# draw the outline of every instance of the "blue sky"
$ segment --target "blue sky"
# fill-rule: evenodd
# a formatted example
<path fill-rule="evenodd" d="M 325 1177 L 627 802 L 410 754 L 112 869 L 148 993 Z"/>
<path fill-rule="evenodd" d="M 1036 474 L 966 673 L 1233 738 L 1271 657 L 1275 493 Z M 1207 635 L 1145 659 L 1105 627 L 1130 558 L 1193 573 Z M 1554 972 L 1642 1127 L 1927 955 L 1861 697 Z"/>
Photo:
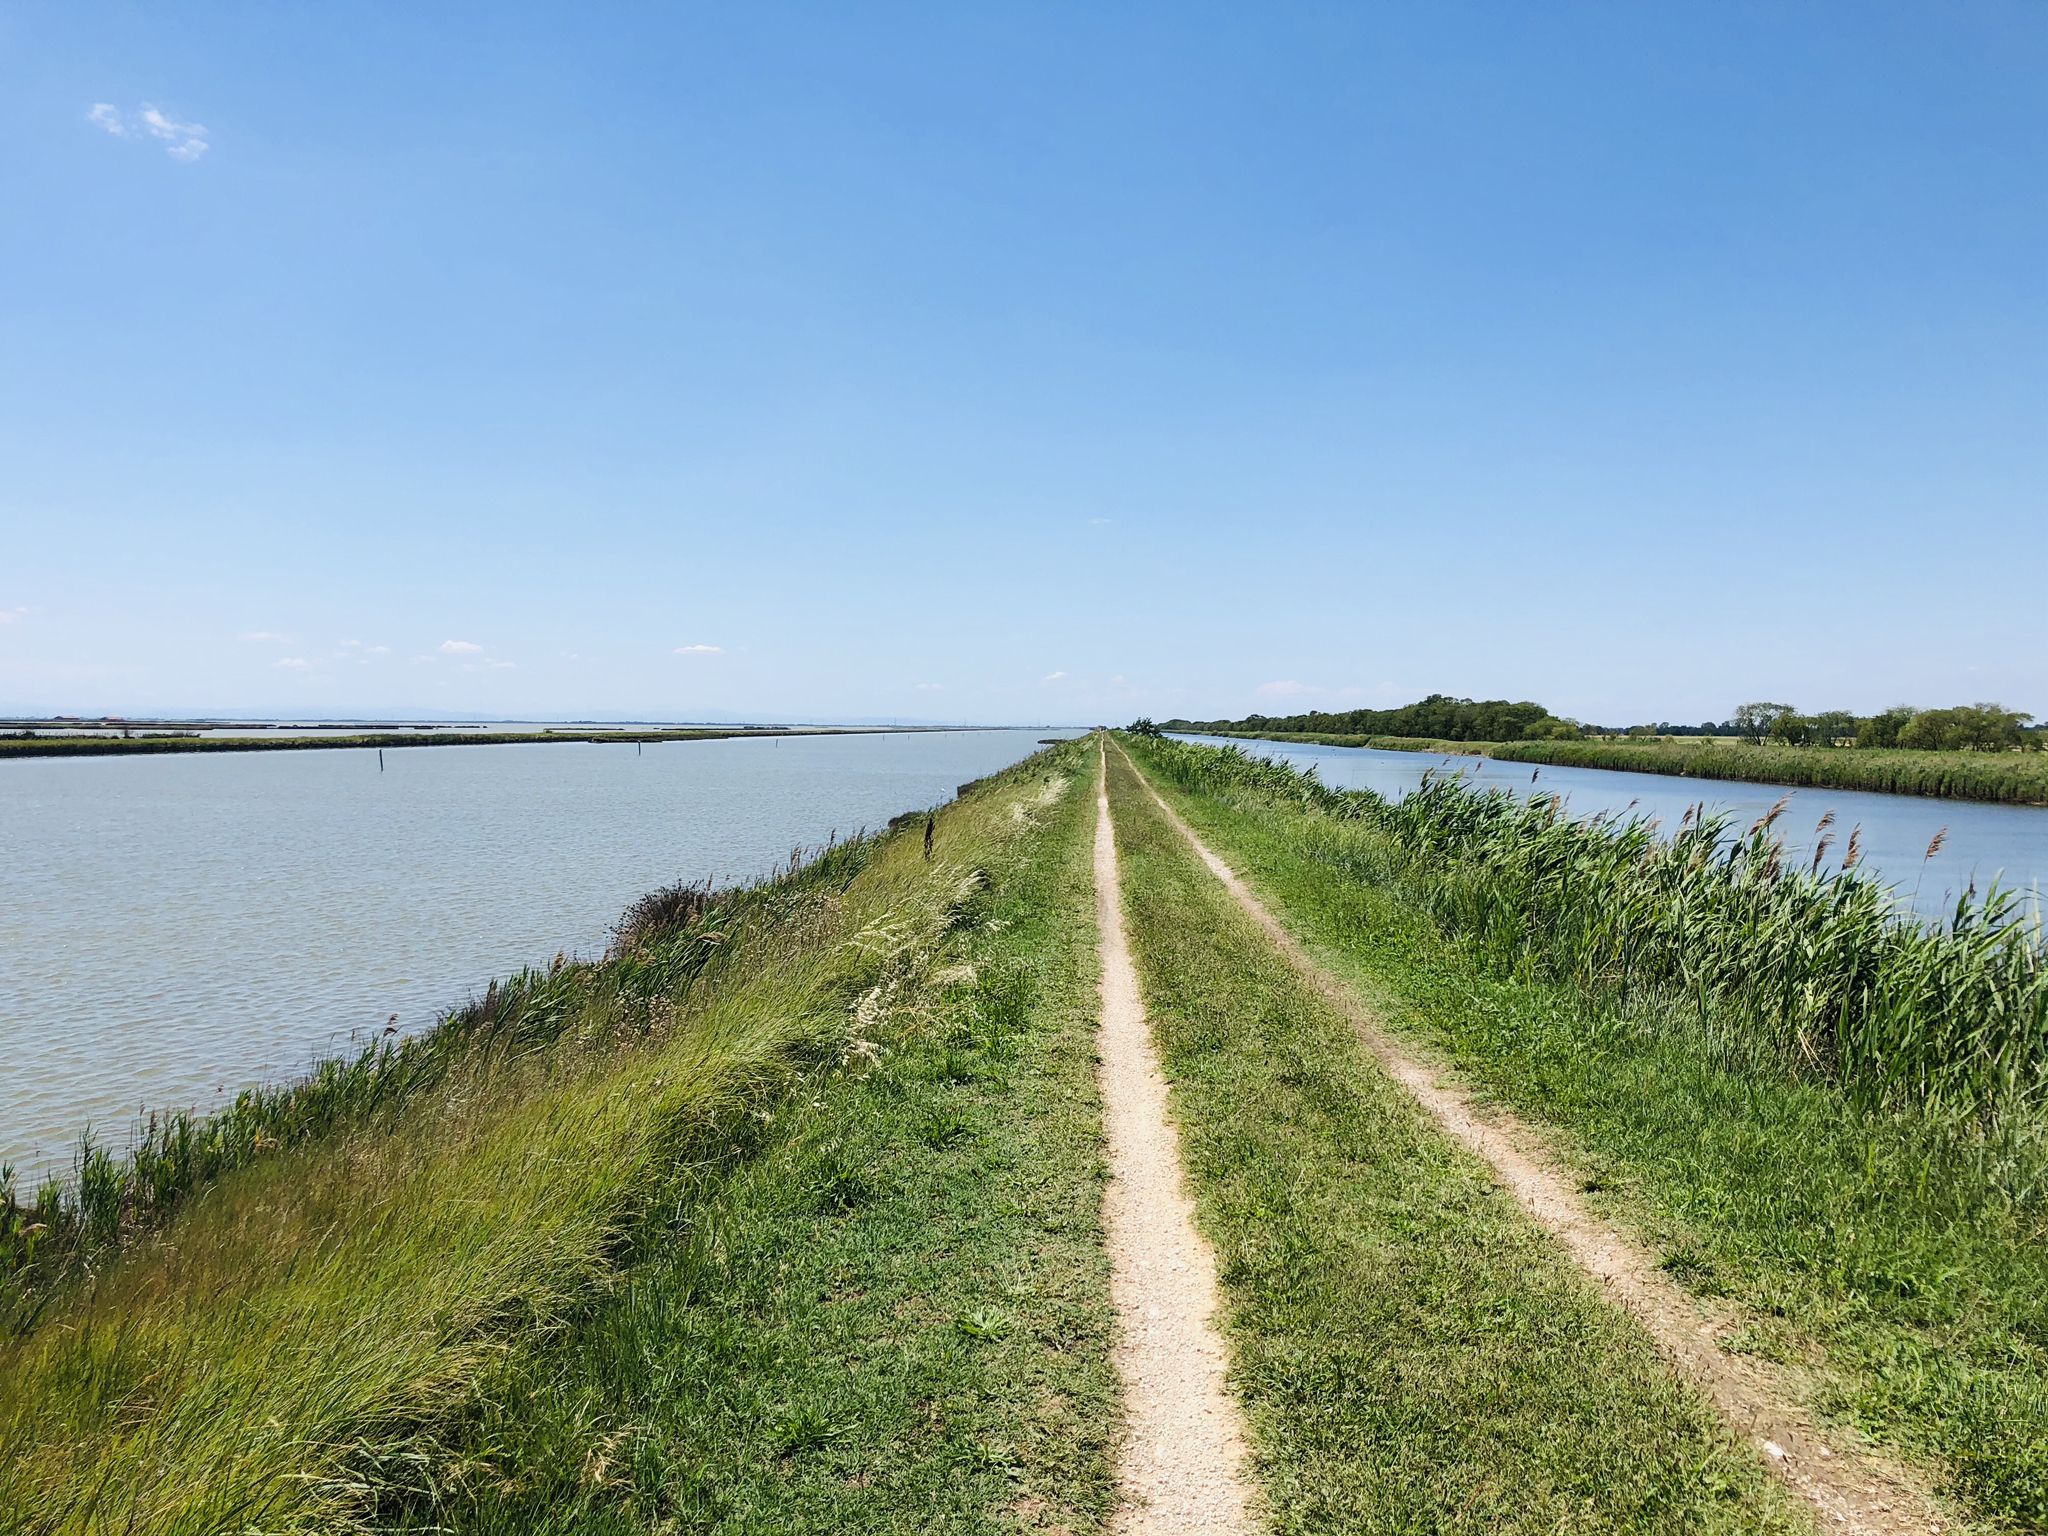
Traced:
<path fill-rule="evenodd" d="M 1596 721 L 1717 717 L 1751 696 L 1860 707 L 1992 698 L 2048 715 L 2048 5 L 1418 3 L 1381 6 L 0 6 L 0 709 L 796 716 L 1066 721 L 1397 703 L 1430 691 L 1523 697 Z"/>

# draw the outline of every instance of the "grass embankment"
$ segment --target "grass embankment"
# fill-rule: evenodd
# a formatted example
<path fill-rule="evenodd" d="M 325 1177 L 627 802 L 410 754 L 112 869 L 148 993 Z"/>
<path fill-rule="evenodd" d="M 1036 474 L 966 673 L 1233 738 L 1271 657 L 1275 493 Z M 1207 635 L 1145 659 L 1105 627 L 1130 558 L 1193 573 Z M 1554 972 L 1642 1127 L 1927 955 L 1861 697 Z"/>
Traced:
<path fill-rule="evenodd" d="M 1487 815 L 1456 785 L 1392 813 L 1372 796 L 1333 793 L 1283 768 L 1181 743 L 1128 742 L 1178 808 L 1332 970 L 1372 1002 L 1394 1029 L 1548 1132 L 1599 1208 L 1661 1255 L 1668 1270 L 1710 1305 L 1732 1310 L 1741 1346 L 1807 1374 L 1824 1413 L 1898 1449 L 1991 1530 L 2048 1527 L 2048 1151 L 2040 1087 L 2048 1049 L 2040 965 L 2007 950 L 2021 935 L 1871 942 L 1860 903 L 1840 911 L 1767 856 L 1665 861 L 1620 833 L 1566 832 L 1537 813 Z"/>
<path fill-rule="evenodd" d="M 1098 1219 L 1096 1117 L 1089 1058 L 1094 1002 L 1085 749 L 1070 746 L 1030 760 L 939 815 L 937 862 L 923 862 L 918 833 L 852 845 L 755 893 L 650 913 L 616 959 L 524 977 L 499 993 L 472 1039 L 380 1101 L 366 1089 L 296 1143 L 252 1132 L 243 1164 L 191 1182 L 175 1215 L 153 1220 L 139 1193 L 116 1207 L 131 1229 L 117 1250 L 72 1233 L 69 1262 L 44 1261 L 41 1316 L 0 1347 L 0 1529 L 50 1532 L 390 1527 L 529 1531 L 1014 1529 L 1037 1520 L 1092 1531 L 1106 1508 L 1116 1419 Z"/>
<path fill-rule="evenodd" d="M 554 729 L 530 732 L 400 732 L 313 736 L 259 736 L 235 737 L 165 736 L 110 737 L 106 736 L 0 736 L 0 760 L 11 758 L 106 756 L 171 753 L 410 748 L 461 745 L 507 745 L 567 743 L 643 744 L 765 737 L 885 733 L 882 728 L 797 730 L 774 728 L 740 729 L 690 728 L 646 731 Z"/>
<path fill-rule="evenodd" d="M 1490 757 L 1500 760 L 1780 785 L 1914 795 L 1985 802 L 2048 806 L 2048 753 L 1955 751 L 1761 745 L 1715 740 L 1463 742 L 1324 734 L 1229 732 L 1237 738 Z"/>
<path fill-rule="evenodd" d="M 1258 1474 L 1279 1531 L 1794 1531 L 1805 1524 L 1788 1499 L 1697 1399 L 1666 1372 L 1647 1339 L 1605 1301 L 1477 1162 L 1454 1147 L 1369 1057 L 1348 1021 L 1308 987 L 1164 820 L 1124 761 L 1111 753 L 1111 782 L 1128 920 L 1150 1018 L 1168 1076 L 1200 1222 L 1217 1249 L 1238 1387 L 1247 1404 Z"/>

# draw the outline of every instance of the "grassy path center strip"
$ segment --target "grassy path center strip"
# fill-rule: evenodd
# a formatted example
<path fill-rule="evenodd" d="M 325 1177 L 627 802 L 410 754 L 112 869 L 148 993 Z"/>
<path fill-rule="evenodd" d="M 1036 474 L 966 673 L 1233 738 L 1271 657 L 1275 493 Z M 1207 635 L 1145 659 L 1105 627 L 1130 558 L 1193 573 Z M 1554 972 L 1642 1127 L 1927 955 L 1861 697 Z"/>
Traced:
<path fill-rule="evenodd" d="M 1098 794 L 1093 866 L 1103 975 L 1098 1069 L 1110 1180 L 1104 1195 L 1104 1217 L 1118 1330 L 1114 1354 L 1130 1428 L 1119 1459 L 1118 1478 L 1125 1501 L 1115 1528 L 1122 1532 L 1249 1532 L 1243 1423 L 1227 1386 L 1225 1352 L 1213 1324 L 1219 1304 L 1214 1254 L 1196 1229 L 1180 1161 L 1178 1136 L 1168 1112 L 1167 1087 L 1150 1035 L 1123 918 L 1116 846 L 1109 805 L 1105 756 Z"/>

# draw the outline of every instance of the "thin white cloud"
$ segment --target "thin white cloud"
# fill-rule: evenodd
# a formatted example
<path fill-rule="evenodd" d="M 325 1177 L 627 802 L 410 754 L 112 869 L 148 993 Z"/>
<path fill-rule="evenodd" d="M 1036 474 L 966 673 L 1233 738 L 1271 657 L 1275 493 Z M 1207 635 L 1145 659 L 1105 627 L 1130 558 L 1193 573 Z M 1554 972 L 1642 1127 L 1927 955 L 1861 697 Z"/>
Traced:
<path fill-rule="evenodd" d="M 26 607 L 17 606 L 12 608 L 0 609 L 0 624 L 8 624 L 18 622 L 26 618 L 29 611 Z"/>
<path fill-rule="evenodd" d="M 444 655 L 481 655 L 485 648 L 480 644 L 465 640 L 452 639 L 443 641 L 439 648 Z"/>
<path fill-rule="evenodd" d="M 293 636 L 282 632 L 268 631 L 253 631 L 245 633 L 240 637 L 243 643 L 262 644 L 289 645 L 293 643 Z"/>
<path fill-rule="evenodd" d="M 1089 519 L 1090 526 L 1104 526 L 1109 525 L 1114 521 L 1106 517 L 1097 516 Z"/>
<path fill-rule="evenodd" d="M 1041 682 L 1052 683 L 1066 679 L 1069 675 L 1065 670 L 1055 670 L 1044 677 Z"/>
<path fill-rule="evenodd" d="M 209 149 L 209 131 L 205 126 L 176 119 L 145 103 L 140 114 L 144 127 L 152 136 L 165 143 L 167 152 L 172 158 L 188 163 L 200 159 Z"/>
<path fill-rule="evenodd" d="M 1297 680 L 1286 679 L 1267 682 L 1259 685 L 1255 690 L 1257 695 L 1267 698 L 1288 698 L 1310 691 L 1310 685 Z"/>
<path fill-rule="evenodd" d="M 113 103 L 99 102 L 91 105 L 85 119 L 114 137 L 129 138 L 139 132 L 162 143 L 169 157 L 185 163 L 196 162 L 210 149 L 210 132 L 204 125 L 180 119 L 146 102 L 133 114 L 125 113 Z"/>
<path fill-rule="evenodd" d="M 481 664 L 483 668 L 489 670 L 498 670 L 515 669 L 517 664 L 510 661 L 498 659 L 488 659 Z"/>
<path fill-rule="evenodd" d="M 914 685 L 915 690 L 929 692 L 943 691 L 944 685 L 932 682 L 921 682 Z"/>
<path fill-rule="evenodd" d="M 306 658 L 294 657 L 284 657 L 273 663 L 276 668 L 292 670 L 311 670 L 315 664 Z"/>
<path fill-rule="evenodd" d="M 673 654 L 680 655 L 711 655 L 722 654 L 723 646 L 699 643 L 675 647 Z"/>

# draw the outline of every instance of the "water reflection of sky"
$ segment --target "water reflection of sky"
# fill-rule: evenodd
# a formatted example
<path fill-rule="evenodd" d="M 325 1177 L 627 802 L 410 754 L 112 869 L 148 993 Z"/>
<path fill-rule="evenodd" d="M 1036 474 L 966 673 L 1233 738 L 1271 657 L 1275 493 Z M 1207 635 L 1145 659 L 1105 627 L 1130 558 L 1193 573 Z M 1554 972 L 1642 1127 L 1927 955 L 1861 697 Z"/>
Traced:
<path fill-rule="evenodd" d="M 210 1106 L 250 1084 L 296 1073 L 350 1039 L 375 1036 L 389 1017 L 416 1028 L 497 976 L 567 951 L 596 952 L 625 905 L 658 884 L 757 877 L 800 845 L 883 825 L 893 814 L 949 798 L 956 786 L 1030 754 L 1047 730 L 745 739 L 688 743 L 419 747 L 378 757 L 367 749 L 0 761 L 0 824 L 7 832 L 0 887 L 0 1158 L 27 1176 L 69 1160 L 73 1137 L 87 1120 L 122 1145 L 139 1107 Z"/>

